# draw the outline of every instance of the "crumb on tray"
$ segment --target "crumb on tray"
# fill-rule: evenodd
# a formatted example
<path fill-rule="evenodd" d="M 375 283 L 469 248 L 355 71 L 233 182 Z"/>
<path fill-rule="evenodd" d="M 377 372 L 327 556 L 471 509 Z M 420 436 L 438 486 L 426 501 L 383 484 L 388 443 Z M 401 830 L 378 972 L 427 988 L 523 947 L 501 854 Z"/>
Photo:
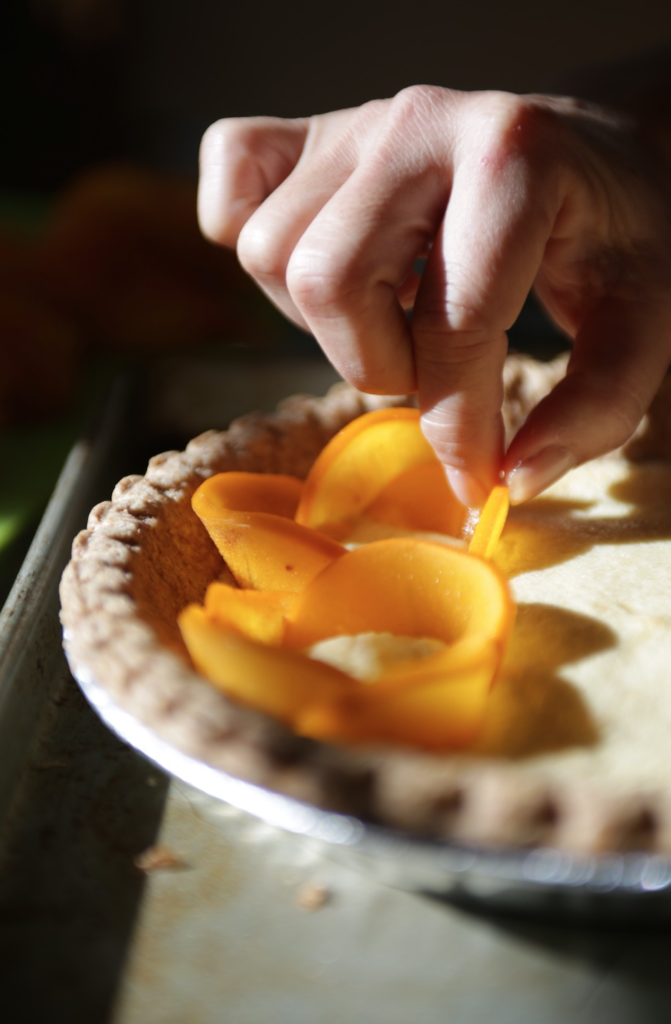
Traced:
<path fill-rule="evenodd" d="M 309 911 L 313 911 L 321 908 L 331 901 L 332 895 L 328 887 L 317 883 L 306 883 L 299 888 L 297 895 L 297 902 L 300 908 Z"/>
<path fill-rule="evenodd" d="M 170 848 L 165 846 L 155 845 L 148 848 L 134 858 L 134 863 L 137 868 L 144 872 L 148 873 L 156 871 L 184 870 L 189 866 L 185 860 L 173 852 Z"/>

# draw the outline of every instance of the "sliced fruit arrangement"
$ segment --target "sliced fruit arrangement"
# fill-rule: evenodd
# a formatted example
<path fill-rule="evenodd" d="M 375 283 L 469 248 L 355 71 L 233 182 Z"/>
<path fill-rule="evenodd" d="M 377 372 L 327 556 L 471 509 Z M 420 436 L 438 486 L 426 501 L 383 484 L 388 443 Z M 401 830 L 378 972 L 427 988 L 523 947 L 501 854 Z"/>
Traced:
<path fill-rule="evenodd" d="M 203 483 L 192 502 L 239 585 L 211 584 L 203 606 L 190 605 L 178 620 L 195 667 L 228 695 L 282 720 L 299 734 L 345 743 L 392 742 L 434 749 L 463 747 L 474 739 L 483 721 L 489 692 L 512 629 L 515 609 L 504 576 L 489 562 L 503 528 L 508 508 L 507 489 L 496 488 L 480 515 L 469 545 L 450 546 L 420 535 L 428 533 L 460 538 L 470 517 L 449 489 L 446 476 L 421 431 L 417 411 L 393 408 L 364 415 L 340 432 L 322 452 L 304 483 L 291 477 L 244 473 L 224 473 Z M 416 536 L 400 536 L 346 549 L 347 538 L 364 519 Z M 370 653 L 366 672 L 351 669 L 351 645 Z M 391 635 L 395 656 L 379 666 L 376 651 Z M 337 639 L 336 653 L 321 661 L 320 644 Z"/>
<path fill-rule="evenodd" d="M 466 510 L 454 497 L 441 466 L 419 426 L 419 414 L 415 409 L 396 408 L 376 411 L 355 419 L 336 435 L 317 458 L 304 484 L 296 513 L 297 522 L 340 539 L 347 534 L 349 527 L 365 513 L 386 522 L 391 509 L 394 525 L 423 530 L 427 529 L 458 536 L 463 525 Z M 414 491 L 414 501 L 405 497 Z"/>
<path fill-rule="evenodd" d="M 232 472 L 216 475 L 203 483 L 193 496 L 193 508 L 206 527 L 240 587 L 261 590 L 301 590 L 314 575 L 345 551 L 342 546 L 330 538 L 295 521 L 294 516 L 302 488 L 302 482 L 292 477 L 244 472 Z"/>

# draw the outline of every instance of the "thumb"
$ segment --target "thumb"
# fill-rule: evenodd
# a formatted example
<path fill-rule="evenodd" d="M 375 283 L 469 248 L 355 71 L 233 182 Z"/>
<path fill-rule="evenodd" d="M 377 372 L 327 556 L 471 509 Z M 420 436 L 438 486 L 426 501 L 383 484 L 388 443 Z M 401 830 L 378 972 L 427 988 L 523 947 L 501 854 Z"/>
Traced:
<path fill-rule="evenodd" d="M 504 462 L 513 503 L 520 503 L 538 494 L 571 468 L 614 449 L 629 439 L 649 406 L 667 370 L 671 356 L 671 303 L 665 290 L 655 297 L 641 290 L 641 297 L 634 300 L 606 299 L 587 317 L 576 337 L 566 376 L 532 412 L 512 442 Z"/>
<path fill-rule="evenodd" d="M 260 205 L 290 174 L 301 156 L 308 128 L 307 119 L 286 120 L 268 117 L 222 119 L 208 128 L 203 137 L 200 150 L 200 173 L 198 191 L 198 217 L 202 233 L 213 242 L 234 248 L 243 226 Z"/>

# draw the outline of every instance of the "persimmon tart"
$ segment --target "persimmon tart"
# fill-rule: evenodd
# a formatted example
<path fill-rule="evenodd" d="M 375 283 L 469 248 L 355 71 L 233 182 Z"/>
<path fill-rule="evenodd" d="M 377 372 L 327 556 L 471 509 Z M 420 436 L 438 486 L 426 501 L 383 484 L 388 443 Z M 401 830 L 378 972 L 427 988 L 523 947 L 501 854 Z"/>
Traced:
<path fill-rule="evenodd" d="M 296 397 L 283 402 L 275 414 L 245 416 L 225 432 L 207 432 L 185 448 L 152 458 L 145 476 L 122 479 L 109 502 L 97 506 L 76 542 L 61 587 L 65 648 L 76 677 L 95 680 L 113 702 L 174 748 L 232 776 L 322 807 L 420 835 L 486 844 L 547 845 L 574 851 L 671 850 L 671 696 L 666 692 L 671 654 L 671 418 L 663 393 L 627 447 L 574 471 L 539 498 L 506 514 L 505 494 L 496 495 L 473 533 L 418 429 L 417 416 L 402 399 L 371 398 L 340 384 L 323 398 Z M 547 365 L 512 356 L 506 367 L 505 425 L 510 434 L 564 370 L 563 360 Z"/>

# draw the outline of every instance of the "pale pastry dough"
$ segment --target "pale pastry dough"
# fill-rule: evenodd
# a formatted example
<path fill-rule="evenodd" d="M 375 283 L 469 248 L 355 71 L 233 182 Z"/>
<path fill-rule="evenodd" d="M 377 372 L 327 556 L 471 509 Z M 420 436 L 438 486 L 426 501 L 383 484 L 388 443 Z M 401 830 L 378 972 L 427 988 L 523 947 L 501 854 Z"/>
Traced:
<path fill-rule="evenodd" d="M 305 651 L 309 657 L 326 663 L 348 673 L 361 682 L 370 682 L 379 677 L 385 669 L 408 660 L 429 657 L 443 649 L 445 645 L 439 641 L 428 637 L 421 638 L 395 635 L 390 633 L 369 633 L 331 637 L 313 645 Z"/>
<path fill-rule="evenodd" d="M 210 432 L 192 441 L 184 453 L 168 453 L 153 459 L 145 476 L 121 480 L 111 500 L 93 509 L 87 529 L 77 539 L 61 587 L 65 647 L 76 675 L 94 680 L 114 701 L 174 746 L 232 774 L 297 797 L 417 833 L 486 843 L 539 844 L 590 851 L 634 848 L 671 851 L 671 406 L 666 383 L 651 413 L 624 451 L 577 469 L 540 498 L 512 512 L 496 558 L 508 574 L 519 609 L 517 625 L 482 735 L 471 752 L 440 756 L 399 749 L 339 749 L 296 737 L 276 722 L 232 704 L 192 670 L 176 625 L 176 614 L 190 601 L 201 601 L 207 584 L 222 573 L 221 559 L 190 508 L 190 496 L 204 477 L 232 468 L 303 475 L 335 431 L 364 411 L 403 399 L 374 399 L 341 385 L 322 400 L 300 396 L 285 402 L 274 416 L 247 416 L 225 433 Z M 506 366 L 506 425 L 509 436 L 563 371 L 563 361 L 547 365 L 513 357 Z"/>

